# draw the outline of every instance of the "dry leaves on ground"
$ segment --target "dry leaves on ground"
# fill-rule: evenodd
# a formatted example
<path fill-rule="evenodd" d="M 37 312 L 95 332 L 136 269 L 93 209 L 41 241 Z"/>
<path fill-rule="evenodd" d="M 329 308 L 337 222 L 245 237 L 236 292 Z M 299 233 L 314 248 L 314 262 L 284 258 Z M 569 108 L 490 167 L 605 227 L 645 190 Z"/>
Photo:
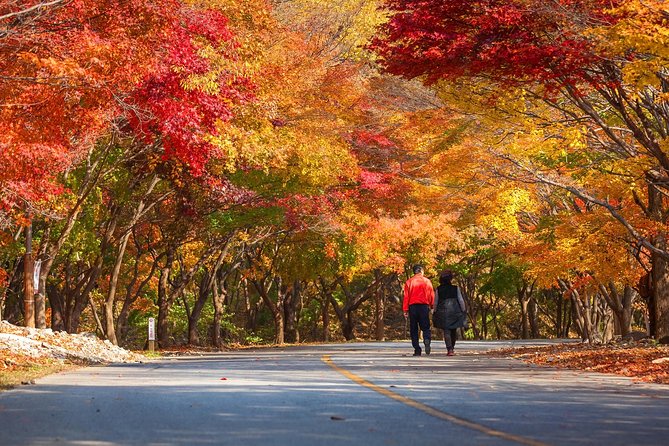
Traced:
<path fill-rule="evenodd" d="M 0 391 L 8 389 L 20 384 L 34 384 L 36 379 L 54 373 L 75 368 L 82 365 L 89 365 L 84 361 L 66 360 L 47 357 L 35 357 L 21 353 L 14 352 L 3 349 L 0 353 Z"/>
<path fill-rule="evenodd" d="M 647 345 L 634 343 L 597 346 L 586 344 L 575 344 L 572 343 L 538 347 L 523 347 L 499 350 L 491 353 L 492 355 L 516 358 L 534 364 L 555 367 L 622 375 L 634 378 L 639 381 L 669 384 L 669 347 Z"/>

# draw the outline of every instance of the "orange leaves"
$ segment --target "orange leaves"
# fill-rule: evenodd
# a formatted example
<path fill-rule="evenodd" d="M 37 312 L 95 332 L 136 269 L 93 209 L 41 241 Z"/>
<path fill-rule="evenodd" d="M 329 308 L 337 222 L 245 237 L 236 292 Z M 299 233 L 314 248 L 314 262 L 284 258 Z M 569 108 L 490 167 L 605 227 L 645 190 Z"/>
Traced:
<path fill-rule="evenodd" d="M 414 209 L 397 218 L 390 217 L 366 218 L 357 223 L 352 220 L 344 221 L 343 230 L 361 251 L 359 268 L 365 272 L 380 266 L 388 270 L 400 272 L 409 264 L 422 263 L 429 269 L 435 267 L 438 261 L 443 259 L 453 252 L 461 249 L 463 243 L 453 224 L 456 216 L 447 214 L 433 215 L 422 213 L 418 209 Z"/>
<path fill-rule="evenodd" d="M 119 101 L 152 66 L 157 45 L 170 15 L 170 7 L 178 3 L 170 0 L 101 1 L 97 0 L 77 0 L 23 12 L 17 18 L 3 21 L 7 31 L 0 44 L 0 71 L 4 72 L 0 84 L 0 193 L 0 213 L 15 208 L 25 209 L 59 192 L 59 187 L 54 184 L 55 177 L 83 155 L 106 130 L 119 111 Z"/>
<path fill-rule="evenodd" d="M 584 344 L 562 344 L 557 346 L 521 348 L 503 351 L 494 354 L 509 355 L 534 364 L 604 373 L 609 373 L 632 377 L 642 381 L 669 384 L 669 362 L 654 361 L 660 358 L 669 357 L 669 348 L 638 345 L 593 346 Z"/>
<path fill-rule="evenodd" d="M 6 286 L 7 284 L 8 276 L 7 271 L 3 270 L 5 269 L 0 268 L 0 288 L 2 288 Z M 2 245 L 3 244 L 3 240 L 0 239 L 0 245 Z"/>

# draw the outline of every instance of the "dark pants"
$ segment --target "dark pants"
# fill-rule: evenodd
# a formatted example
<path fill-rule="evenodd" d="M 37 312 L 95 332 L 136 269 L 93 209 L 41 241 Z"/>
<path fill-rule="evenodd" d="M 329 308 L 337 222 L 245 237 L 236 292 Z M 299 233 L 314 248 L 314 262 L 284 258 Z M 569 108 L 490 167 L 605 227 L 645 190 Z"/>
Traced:
<path fill-rule="evenodd" d="M 431 341 L 430 320 L 429 316 L 430 314 L 430 309 L 428 304 L 414 304 L 409 306 L 410 335 L 415 353 L 421 353 L 422 351 L 419 342 L 418 330 L 419 326 L 423 334 L 423 339 L 426 344 Z"/>
<path fill-rule="evenodd" d="M 457 329 L 448 329 L 444 330 L 444 340 L 448 351 L 453 350 L 456 342 L 457 336 Z"/>

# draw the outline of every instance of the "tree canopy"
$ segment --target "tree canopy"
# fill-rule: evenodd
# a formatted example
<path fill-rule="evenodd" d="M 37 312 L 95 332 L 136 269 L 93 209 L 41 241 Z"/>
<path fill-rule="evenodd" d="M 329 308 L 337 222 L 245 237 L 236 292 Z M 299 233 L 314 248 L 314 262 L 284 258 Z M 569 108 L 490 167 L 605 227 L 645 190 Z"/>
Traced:
<path fill-rule="evenodd" d="M 0 314 L 3 319 L 26 323 L 24 276 L 36 258 L 40 265 L 35 324 L 69 331 L 94 330 L 112 342 L 142 347 L 148 317 L 157 317 L 159 345 L 288 342 L 316 339 L 402 336 L 399 296 L 413 264 L 421 263 L 435 283 L 440 270 L 453 270 L 469 304 L 470 337 L 578 336 L 593 343 L 642 330 L 662 341 L 669 340 L 668 147 L 669 135 L 669 10 L 662 0 L 463 1 L 459 0 L 242 0 L 35 0 L 0 4 Z"/>

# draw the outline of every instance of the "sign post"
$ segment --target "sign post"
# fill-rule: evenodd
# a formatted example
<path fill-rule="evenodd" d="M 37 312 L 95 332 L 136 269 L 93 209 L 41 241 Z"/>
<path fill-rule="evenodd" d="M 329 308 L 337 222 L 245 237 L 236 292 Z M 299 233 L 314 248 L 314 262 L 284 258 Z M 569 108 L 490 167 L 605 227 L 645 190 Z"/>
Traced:
<path fill-rule="evenodd" d="M 33 284 L 35 294 L 39 294 L 41 290 L 39 288 L 39 279 L 41 271 L 41 266 L 42 260 L 38 260 L 34 262 Z"/>
<path fill-rule="evenodd" d="M 149 351 L 153 352 L 155 349 L 155 318 L 149 318 L 148 321 L 148 347 Z"/>

